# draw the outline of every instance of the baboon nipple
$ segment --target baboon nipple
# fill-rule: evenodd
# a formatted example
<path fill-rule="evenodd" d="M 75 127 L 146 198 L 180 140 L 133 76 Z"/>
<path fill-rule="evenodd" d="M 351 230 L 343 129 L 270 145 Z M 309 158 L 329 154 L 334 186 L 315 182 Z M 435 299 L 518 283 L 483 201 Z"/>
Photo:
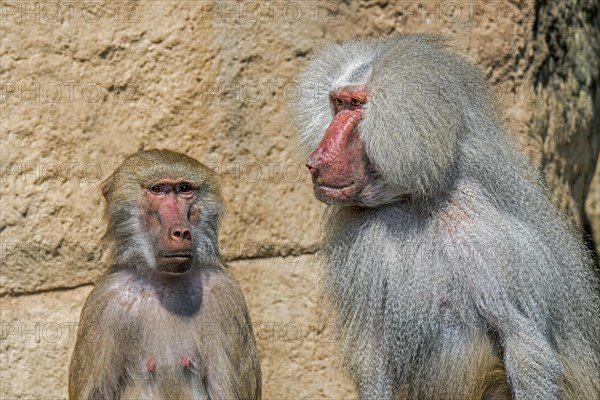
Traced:
<path fill-rule="evenodd" d="M 190 366 L 191 362 L 190 358 L 186 355 L 183 355 L 181 359 L 181 364 L 184 369 L 188 369 Z"/>
<path fill-rule="evenodd" d="M 156 362 L 155 360 L 152 356 L 148 358 L 147 364 L 147 368 L 148 372 L 153 373 L 155 372 L 156 368 Z"/>

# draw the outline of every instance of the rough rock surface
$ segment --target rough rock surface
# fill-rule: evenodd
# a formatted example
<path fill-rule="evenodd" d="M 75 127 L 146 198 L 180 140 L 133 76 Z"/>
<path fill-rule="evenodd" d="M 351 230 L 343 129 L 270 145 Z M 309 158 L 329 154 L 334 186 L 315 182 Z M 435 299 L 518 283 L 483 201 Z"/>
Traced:
<path fill-rule="evenodd" d="M 102 252 L 97 243 L 104 230 L 98 185 L 129 152 L 156 147 L 182 151 L 207 163 L 221 173 L 228 210 L 221 232 L 223 251 L 244 288 L 255 322 L 300 323 L 303 340 L 259 340 L 264 376 L 265 399 L 352 398 L 352 388 L 335 367 L 334 347 L 329 343 L 309 341 L 311 324 L 324 318 L 317 297 L 312 254 L 317 250 L 323 206 L 314 199 L 307 170 L 297 152 L 287 112 L 295 98 L 294 77 L 313 51 L 327 41 L 408 32 L 436 32 L 448 35 L 455 50 L 480 66 L 504 107 L 506 122 L 531 159 L 545 172 L 557 204 L 600 242 L 599 168 L 595 169 L 600 143 L 598 84 L 598 7 L 595 2 L 559 1 L 552 5 L 505 1 L 487 3 L 364 1 L 215 2 L 205 1 L 112 1 L 78 2 L 5 1 L 0 4 L 0 152 L 2 169 L 0 231 L 2 264 L 0 272 L 1 319 L 0 398 L 66 397 L 66 368 L 73 343 L 65 340 L 63 324 L 75 322 L 90 286 L 104 271 Z M 38 322 L 43 335 L 52 335 L 58 323 L 64 335 L 56 342 L 36 338 Z M 300 256 L 298 263 L 277 262 Z M 589 189 L 596 170 L 596 191 Z"/>

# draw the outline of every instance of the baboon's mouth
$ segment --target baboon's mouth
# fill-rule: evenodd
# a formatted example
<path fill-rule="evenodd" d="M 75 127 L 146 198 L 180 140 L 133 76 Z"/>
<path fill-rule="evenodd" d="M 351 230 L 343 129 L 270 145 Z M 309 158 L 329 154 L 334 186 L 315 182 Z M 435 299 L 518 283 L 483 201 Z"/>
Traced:
<path fill-rule="evenodd" d="M 192 265 L 191 261 L 193 257 L 193 253 L 189 252 L 171 252 L 169 253 L 159 253 L 158 257 L 160 261 L 160 269 L 165 272 L 174 273 L 182 273 L 186 272 L 190 269 Z"/>
<path fill-rule="evenodd" d="M 159 259 L 160 258 L 171 259 L 186 258 L 188 259 L 193 257 L 193 253 L 189 252 L 173 252 L 165 253 L 167 252 L 162 252 L 158 254 Z"/>
<path fill-rule="evenodd" d="M 352 187 L 356 184 L 353 180 L 352 182 L 351 182 L 347 184 L 334 185 L 320 184 L 315 185 L 315 188 L 318 188 L 324 190 L 341 190 Z"/>
<path fill-rule="evenodd" d="M 327 204 L 338 204 L 346 202 L 353 199 L 360 190 L 359 184 L 353 181 L 346 185 L 314 185 L 314 194 L 319 200 Z"/>

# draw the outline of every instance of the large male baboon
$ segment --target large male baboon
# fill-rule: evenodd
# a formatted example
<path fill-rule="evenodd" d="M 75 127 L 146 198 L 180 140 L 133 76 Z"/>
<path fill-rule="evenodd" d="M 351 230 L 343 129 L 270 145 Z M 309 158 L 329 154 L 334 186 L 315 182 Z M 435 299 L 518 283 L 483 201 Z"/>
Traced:
<path fill-rule="evenodd" d="M 342 361 L 357 385 L 361 399 L 541 399 L 600 400 L 600 302 L 590 258 L 578 234 L 553 206 L 536 172 L 516 149 L 500 122 L 500 115 L 479 71 L 461 57 L 449 53 L 442 39 L 425 35 L 404 35 L 381 40 L 368 40 L 329 45 L 316 55 L 300 77 L 301 98 L 295 110 L 300 139 L 307 152 L 316 198 L 332 206 L 328 208 L 323 252 L 325 256 L 324 287 L 339 323 Z"/>

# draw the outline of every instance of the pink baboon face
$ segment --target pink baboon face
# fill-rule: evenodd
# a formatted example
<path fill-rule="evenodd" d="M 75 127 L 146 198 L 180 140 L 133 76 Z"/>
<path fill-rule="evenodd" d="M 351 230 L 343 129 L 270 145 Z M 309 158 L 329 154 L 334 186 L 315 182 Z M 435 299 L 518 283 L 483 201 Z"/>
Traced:
<path fill-rule="evenodd" d="M 331 93 L 330 98 L 335 115 L 322 140 L 309 157 L 306 164 L 311 173 L 314 186 L 314 193 L 317 198 L 327 204 L 359 204 L 364 191 L 367 189 L 372 169 L 359 134 L 358 125 L 361 120 L 368 96 L 367 89 L 363 86 L 349 86 Z"/>

